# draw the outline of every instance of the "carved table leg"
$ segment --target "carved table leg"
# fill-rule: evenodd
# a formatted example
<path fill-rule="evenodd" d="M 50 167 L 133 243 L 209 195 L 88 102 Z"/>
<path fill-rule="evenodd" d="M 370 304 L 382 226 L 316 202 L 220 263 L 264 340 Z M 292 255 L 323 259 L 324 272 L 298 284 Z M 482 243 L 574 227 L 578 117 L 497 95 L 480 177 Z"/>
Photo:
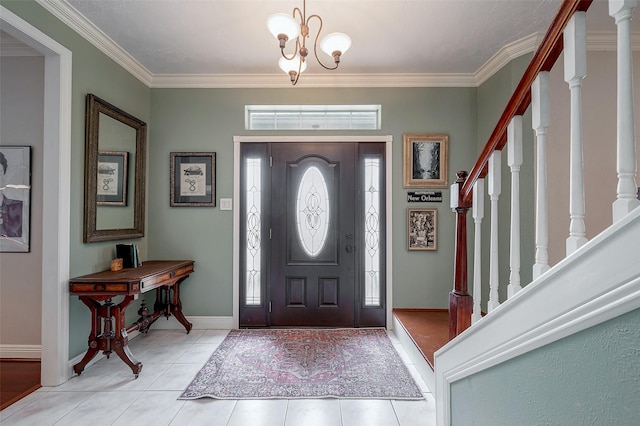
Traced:
<path fill-rule="evenodd" d="M 90 309 L 92 318 L 92 327 L 88 342 L 89 348 L 80 362 L 73 367 L 75 373 L 80 375 L 88 363 L 101 351 L 108 357 L 113 350 L 132 370 L 136 378 L 137 378 L 142 368 L 142 364 L 134 358 L 128 347 L 128 337 L 125 325 L 125 309 L 133 300 L 133 296 L 126 296 L 123 301 L 116 305 L 113 304 L 109 296 L 100 296 L 96 297 L 86 296 L 80 296 L 80 300 Z M 113 317 L 115 320 L 115 325 L 111 323 Z M 102 299 L 106 302 L 103 304 L 99 303 Z"/>
<path fill-rule="evenodd" d="M 174 309 L 173 313 L 176 318 L 185 328 L 188 335 L 193 326 L 185 317 L 182 312 L 182 305 L 179 294 L 179 289 L 181 283 L 186 277 L 177 282 L 173 287 L 174 291 L 173 296 L 173 309 Z"/>
<path fill-rule="evenodd" d="M 125 322 L 125 308 L 130 304 L 133 299 L 133 296 L 126 296 L 124 300 L 113 308 L 113 315 L 115 319 L 115 335 L 113 338 L 113 344 L 111 349 L 131 368 L 136 378 L 137 378 L 142 368 L 143 364 L 135 359 L 128 346 L 128 335 Z"/>
<path fill-rule="evenodd" d="M 89 348 L 80 362 L 74 365 L 73 369 L 76 374 L 80 375 L 88 363 L 96 356 L 99 351 L 99 345 L 97 337 L 99 332 L 101 329 L 101 321 L 98 312 L 101 306 L 99 302 L 90 297 L 82 296 L 79 299 L 90 309 L 92 318 L 91 323 L 91 332 L 88 341 Z"/>

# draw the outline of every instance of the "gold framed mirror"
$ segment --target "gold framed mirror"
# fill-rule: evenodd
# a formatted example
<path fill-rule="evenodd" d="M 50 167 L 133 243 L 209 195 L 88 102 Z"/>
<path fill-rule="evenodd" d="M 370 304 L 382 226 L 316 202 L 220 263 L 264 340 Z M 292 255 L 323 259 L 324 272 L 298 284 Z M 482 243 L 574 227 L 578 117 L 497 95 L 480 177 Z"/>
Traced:
<path fill-rule="evenodd" d="M 88 94 L 86 98 L 85 192 L 84 225 L 83 241 L 86 243 L 144 237 L 145 193 L 146 123 L 92 94 Z"/>

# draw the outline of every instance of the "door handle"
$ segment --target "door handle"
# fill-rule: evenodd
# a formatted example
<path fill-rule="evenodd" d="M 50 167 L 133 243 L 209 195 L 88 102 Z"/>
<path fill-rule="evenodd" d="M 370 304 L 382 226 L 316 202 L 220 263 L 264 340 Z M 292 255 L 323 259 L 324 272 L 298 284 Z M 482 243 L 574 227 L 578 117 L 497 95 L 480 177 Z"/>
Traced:
<path fill-rule="evenodd" d="M 356 247 L 354 246 L 347 245 L 345 249 L 345 250 L 347 253 L 351 253 L 356 251 Z"/>

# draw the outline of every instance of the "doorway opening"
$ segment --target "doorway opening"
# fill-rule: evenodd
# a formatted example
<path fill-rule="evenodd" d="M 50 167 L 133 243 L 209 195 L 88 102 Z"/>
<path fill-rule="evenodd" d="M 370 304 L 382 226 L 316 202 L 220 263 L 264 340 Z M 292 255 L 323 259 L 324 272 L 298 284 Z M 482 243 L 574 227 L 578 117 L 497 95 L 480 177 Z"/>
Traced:
<path fill-rule="evenodd" d="M 56 386 L 68 380 L 71 371 L 68 363 L 69 303 L 68 282 L 69 274 L 70 222 L 70 191 L 72 58 L 72 53 L 54 40 L 1 5 L 0 21 L 5 32 L 44 56 L 45 65 L 44 80 L 43 176 L 47 177 L 43 183 L 43 211 L 47 211 L 42 220 L 42 253 L 47 253 L 42 258 L 42 296 L 41 300 L 42 318 L 41 343 L 41 385 L 46 386 Z"/>

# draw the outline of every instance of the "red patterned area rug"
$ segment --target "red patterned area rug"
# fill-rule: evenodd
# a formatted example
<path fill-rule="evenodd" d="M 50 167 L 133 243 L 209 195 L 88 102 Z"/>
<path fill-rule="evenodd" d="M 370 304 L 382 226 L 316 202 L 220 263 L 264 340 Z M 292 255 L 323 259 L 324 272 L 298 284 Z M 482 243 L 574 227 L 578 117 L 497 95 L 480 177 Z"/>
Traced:
<path fill-rule="evenodd" d="M 414 400 L 423 399 L 423 395 L 395 350 L 384 329 L 271 329 L 267 330 L 232 330 L 178 399 L 193 399 L 208 397 L 220 399 L 323 398 L 356 398 Z"/>

